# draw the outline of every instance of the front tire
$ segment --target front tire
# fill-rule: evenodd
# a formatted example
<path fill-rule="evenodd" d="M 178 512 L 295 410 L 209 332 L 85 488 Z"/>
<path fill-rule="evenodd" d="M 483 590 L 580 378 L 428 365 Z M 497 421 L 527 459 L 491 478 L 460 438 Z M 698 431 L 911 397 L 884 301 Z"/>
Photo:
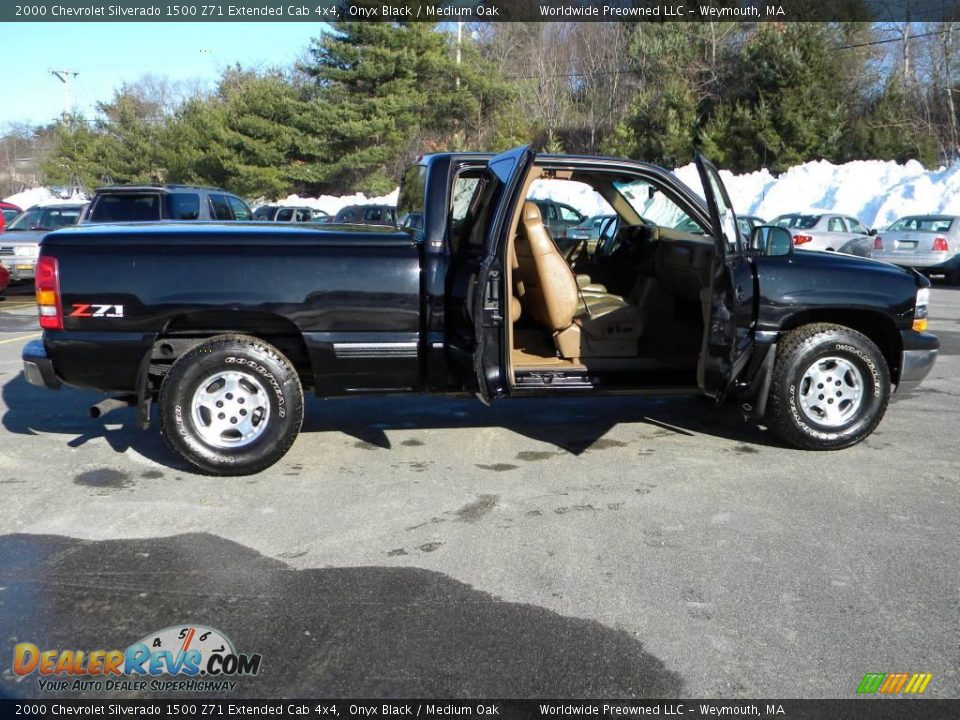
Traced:
<path fill-rule="evenodd" d="M 823 323 L 803 326 L 788 333 L 781 342 L 773 372 L 769 400 L 768 421 L 770 429 L 787 442 L 802 449 L 833 450 L 849 447 L 863 440 L 877 427 L 885 412 L 890 396 L 890 372 L 883 355 L 874 343 L 864 335 L 844 326 Z"/>
<path fill-rule="evenodd" d="M 161 431 L 170 447 L 188 462 L 205 472 L 216 475 L 247 475 L 262 471 L 277 462 L 291 447 L 299 432 L 303 417 L 303 392 L 296 370 L 282 353 L 267 343 L 253 337 L 238 335 L 225 335 L 212 338 L 192 348 L 176 360 L 162 383 L 159 396 Z"/>

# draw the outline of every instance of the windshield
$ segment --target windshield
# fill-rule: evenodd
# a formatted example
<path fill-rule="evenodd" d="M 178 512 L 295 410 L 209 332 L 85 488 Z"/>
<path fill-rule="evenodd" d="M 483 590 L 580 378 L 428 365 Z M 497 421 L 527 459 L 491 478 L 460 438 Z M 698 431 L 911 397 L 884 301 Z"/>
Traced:
<path fill-rule="evenodd" d="M 953 218 L 923 217 L 904 217 L 892 224 L 889 228 L 890 231 L 914 231 L 936 233 L 949 231 L 953 221 Z"/>
<path fill-rule="evenodd" d="M 636 179 L 628 182 L 614 181 L 613 185 L 620 194 L 625 198 L 645 223 L 696 234 L 705 234 L 705 229 L 697 222 L 691 218 L 669 197 L 645 180 Z"/>
<path fill-rule="evenodd" d="M 45 208 L 34 207 L 21 214 L 7 227 L 7 231 L 52 230 L 60 227 L 77 224 L 82 209 L 74 206 Z"/>
<path fill-rule="evenodd" d="M 791 214 L 787 215 L 782 215 L 774 219 L 770 224 L 787 228 L 805 229 L 809 229 L 814 227 L 820 219 L 820 215 L 806 215 Z"/>

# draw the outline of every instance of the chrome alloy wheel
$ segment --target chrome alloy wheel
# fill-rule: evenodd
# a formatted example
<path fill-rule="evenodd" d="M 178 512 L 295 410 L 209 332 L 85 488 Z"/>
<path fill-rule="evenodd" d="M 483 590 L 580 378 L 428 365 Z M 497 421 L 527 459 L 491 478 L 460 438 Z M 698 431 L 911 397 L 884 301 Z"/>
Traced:
<path fill-rule="evenodd" d="M 227 449 L 243 447 L 255 441 L 265 431 L 270 415 L 270 406 L 266 388 L 255 375 L 234 371 L 220 371 L 204 379 L 194 393 L 191 404 L 192 419 L 197 432 L 206 443 L 218 449 Z"/>
<path fill-rule="evenodd" d="M 800 407 L 807 419 L 821 426 L 835 428 L 843 425 L 856 415 L 862 404 L 864 396 L 864 384 L 861 372 L 851 361 L 839 357 L 831 356 L 816 360 L 803 373 L 798 392 Z"/>

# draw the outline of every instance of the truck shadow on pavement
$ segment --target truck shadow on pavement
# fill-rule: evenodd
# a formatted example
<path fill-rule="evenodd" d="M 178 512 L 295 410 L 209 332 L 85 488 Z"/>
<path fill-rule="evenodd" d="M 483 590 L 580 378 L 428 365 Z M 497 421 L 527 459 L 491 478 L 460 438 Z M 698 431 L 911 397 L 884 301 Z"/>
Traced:
<path fill-rule="evenodd" d="M 587 451 L 619 424 L 640 424 L 654 429 L 654 437 L 677 436 L 694 440 L 699 433 L 745 443 L 777 447 L 784 446 L 774 435 L 744 421 L 733 403 L 718 407 L 704 398 L 627 396 L 538 398 L 498 401 L 487 407 L 475 399 L 412 395 L 407 396 L 347 398 L 325 400 L 307 399 L 302 433 L 342 432 L 357 439 L 369 449 L 392 449 L 387 430 L 501 427 L 531 439 L 551 444 L 576 456 Z M 159 422 L 154 408 L 152 429 L 143 433 L 136 428 L 134 409 L 115 410 L 100 421 L 88 418 L 88 407 L 105 396 L 101 393 L 65 388 L 55 393 L 29 385 L 20 373 L 3 385 L 0 394 L 7 409 L 0 422 L 7 432 L 30 435 L 45 433 L 74 436 L 65 443 L 74 449 L 101 437 L 119 454 L 131 449 L 153 462 L 190 472 L 191 468 L 168 449 L 158 430 Z"/>
<path fill-rule="evenodd" d="M 784 448 L 783 443 L 773 435 L 745 421 L 733 403 L 718 407 L 711 401 L 698 397 L 651 397 L 629 396 L 543 398 L 497 401 L 488 407 L 471 398 L 438 398 L 417 395 L 409 397 L 331 399 L 307 404 L 303 432 L 342 431 L 373 448 L 392 449 L 387 430 L 486 428 L 500 427 L 537 441 L 551 444 L 574 455 L 579 455 L 597 444 L 607 433 L 620 424 L 642 425 L 656 437 L 675 436 L 695 439 L 699 433 L 739 442 Z"/>
<path fill-rule="evenodd" d="M 114 411 L 101 420 L 94 420 L 89 417 L 89 406 L 107 397 L 104 393 L 67 388 L 54 392 L 32 386 L 19 373 L 4 384 L 0 392 L 6 410 L 0 422 L 7 432 L 24 435 L 37 435 L 41 433 L 72 436 L 65 444 L 76 449 L 95 439 L 104 439 L 116 453 L 124 453 L 131 448 L 148 459 L 172 468 L 189 470 L 189 466 L 168 449 L 158 430 L 156 414 L 150 431 L 142 432 L 137 429 L 135 410 L 130 407 Z"/>
<path fill-rule="evenodd" d="M 411 567 L 352 567 L 297 570 L 237 543 L 209 534 L 186 534 L 160 538 L 87 541 L 62 536 L 16 534 L 0 536 L 0 656 L 12 659 L 16 642 L 32 642 L 42 649 L 122 649 L 151 633 L 171 626 L 206 625 L 225 633 L 239 653 L 261 653 L 261 672 L 255 677 L 237 677 L 237 689 L 223 697 L 424 697 L 451 698 L 676 697 L 682 695 L 683 681 L 629 633 L 527 604 L 506 602 L 439 573 Z M 75 697 L 79 693 L 51 694 L 39 691 L 36 673 L 18 682 L 8 668 L 0 678 L 0 696 L 35 697 Z M 113 694 L 135 697 L 157 696 L 155 692 Z"/>

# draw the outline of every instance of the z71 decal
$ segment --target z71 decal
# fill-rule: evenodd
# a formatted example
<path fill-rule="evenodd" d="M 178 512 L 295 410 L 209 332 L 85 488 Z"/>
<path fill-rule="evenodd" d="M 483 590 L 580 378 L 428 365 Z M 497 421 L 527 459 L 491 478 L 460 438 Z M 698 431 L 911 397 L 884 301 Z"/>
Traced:
<path fill-rule="evenodd" d="M 124 317 L 123 305 L 87 304 L 72 304 L 73 310 L 69 315 L 70 317 L 93 318 L 120 318 Z"/>

